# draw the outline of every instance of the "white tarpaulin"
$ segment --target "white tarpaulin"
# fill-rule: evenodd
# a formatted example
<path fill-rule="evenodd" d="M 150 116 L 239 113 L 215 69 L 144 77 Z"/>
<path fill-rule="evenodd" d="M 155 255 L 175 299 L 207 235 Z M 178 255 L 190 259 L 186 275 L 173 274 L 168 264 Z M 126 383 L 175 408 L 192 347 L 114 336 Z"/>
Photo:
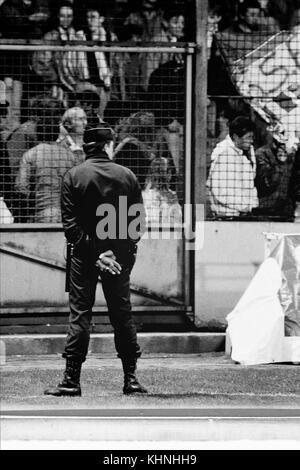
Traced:
<path fill-rule="evenodd" d="M 231 347 L 231 357 L 235 361 L 246 365 L 279 362 L 300 362 L 300 235 L 283 235 L 280 241 L 271 254 L 262 264 L 235 308 L 226 318 L 228 323 L 227 333 Z"/>

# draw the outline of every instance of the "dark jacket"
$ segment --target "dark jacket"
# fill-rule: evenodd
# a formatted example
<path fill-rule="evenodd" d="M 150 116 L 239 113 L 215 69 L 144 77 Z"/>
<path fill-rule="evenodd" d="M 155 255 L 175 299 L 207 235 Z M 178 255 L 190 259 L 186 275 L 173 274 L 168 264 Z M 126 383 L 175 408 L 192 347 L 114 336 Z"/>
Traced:
<path fill-rule="evenodd" d="M 148 98 L 148 107 L 149 111 L 154 112 L 155 117 L 158 125 L 166 126 L 175 119 L 184 125 L 185 109 L 185 97 L 184 93 L 185 83 L 185 67 L 184 62 L 179 62 L 176 60 L 171 60 L 163 64 L 153 71 L 150 77 L 149 82 L 147 98 Z"/>
<path fill-rule="evenodd" d="M 293 165 L 291 181 L 290 186 L 290 194 L 293 201 L 294 202 L 300 202 L 300 151 L 298 150 L 295 156 L 294 165 Z"/>
<path fill-rule="evenodd" d="M 69 170 L 63 178 L 61 201 L 62 221 L 66 237 L 69 242 L 77 244 L 88 237 L 93 240 L 100 249 L 112 249 L 126 245 L 133 245 L 141 238 L 136 234 L 128 234 L 127 228 L 134 218 L 134 216 L 126 218 L 126 202 L 128 208 L 134 204 L 138 204 L 142 214 L 141 221 L 143 227 L 145 218 L 141 189 L 136 177 L 130 170 L 110 160 L 105 152 L 98 152 L 98 154 L 91 155 L 85 162 Z M 109 233 L 106 239 L 100 240 L 103 233 L 101 220 L 109 220 L 113 223 L 105 227 L 105 233 Z M 101 204 L 110 204 L 105 207 L 99 208 Z M 120 200 L 120 195 L 128 198 Z M 109 211 L 109 216 L 105 213 L 104 209 Z M 115 217 L 111 210 L 115 210 Z"/>
<path fill-rule="evenodd" d="M 279 165 L 274 152 L 272 148 L 268 145 L 265 145 L 256 150 L 256 155 L 257 167 L 255 184 L 257 188 L 259 197 L 265 197 L 270 195 L 276 190 L 279 185 L 280 181 L 280 176 Z"/>
<path fill-rule="evenodd" d="M 13 188 L 13 182 L 9 160 L 6 144 L 0 136 L 0 169 L 1 167 L 0 174 L 0 197 L 3 196 L 5 202 L 9 210 L 13 209 L 12 208 Z"/>
<path fill-rule="evenodd" d="M 30 16 L 35 13 L 40 12 L 46 12 L 47 2 L 44 0 L 34 0 L 31 5 L 27 6 L 20 0 L 6 0 L 0 8 L 0 37 L 3 39 L 13 39 L 17 40 L 22 39 L 39 39 L 42 35 L 42 31 L 41 26 L 38 22 L 30 21 Z M 9 50 L 2 51 L 0 59 L 0 73 L 2 78 L 11 77 L 16 80 L 22 81 L 24 76 L 27 72 L 30 60 L 30 53 L 27 51 L 14 51 Z M 42 7 L 44 2 L 45 8 Z"/>
<path fill-rule="evenodd" d="M 269 146 L 265 145 L 256 151 L 257 166 L 255 184 L 257 188 L 259 199 L 259 208 L 264 214 L 283 216 L 292 216 L 293 212 L 293 205 L 289 193 L 289 189 L 293 163 L 293 159 L 289 156 L 285 162 L 280 162 L 275 155 L 276 150 Z"/>

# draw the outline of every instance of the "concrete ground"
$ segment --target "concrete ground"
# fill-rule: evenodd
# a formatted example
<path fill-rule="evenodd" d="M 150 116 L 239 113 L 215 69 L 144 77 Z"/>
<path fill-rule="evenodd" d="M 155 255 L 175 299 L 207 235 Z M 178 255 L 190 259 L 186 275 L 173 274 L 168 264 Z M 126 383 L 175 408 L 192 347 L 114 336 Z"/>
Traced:
<path fill-rule="evenodd" d="M 109 409 L 148 408 L 167 409 L 219 407 L 265 407 L 269 408 L 279 407 L 300 408 L 300 366 L 289 364 L 271 364 L 255 366 L 243 366 L 235 363 L 222 352 L 197 354 L 144 354 L 138 363 L 138 378 L 147 387 L 149 394 L 145 396 L 122 396 L 122 382 L 123 378 L 120 360 L 113 354 L 91 354 L 83 365 L 81 381 L 83 396 L 75 399 L 44 396 L 43 391 L 48 385 L 55 384 L 61 379 L 65 361 L 59 355 L 29 356 L 8 356 L 5 363 L 1 368 L 1 411 L 15 409 L 25 410 L 62 409 L 85 409 L 98 408 Z"/>
<path fill-rule="evenodd" d="M 149 395 L 127 396 L 122 395 L 122 373 L 120 360 L 113 354 L 91 354 L 83 366 L 81 385 L 83 396 L 75 398 L 59 398 L 42 395 L 44 388 L 61 380 L 64 363 L 60 355 L 8 356 L 1 368 L 1 436 L 3 448 L 27 442 L 61 443 L 69 440 L 68 449 L 83 442 L 122 442 L 128 440 L 145 441 L 215 442 L 240 440 L 272 440 L 277 443 L 281 440 L 300 447 L 300 366 L 291 364 L 270 364 L 255 366 L 244 366 L 234 363 L 223 351 L 197 354 L 144 354 L 139 362 L 138 378 L 149 391 Z"/>

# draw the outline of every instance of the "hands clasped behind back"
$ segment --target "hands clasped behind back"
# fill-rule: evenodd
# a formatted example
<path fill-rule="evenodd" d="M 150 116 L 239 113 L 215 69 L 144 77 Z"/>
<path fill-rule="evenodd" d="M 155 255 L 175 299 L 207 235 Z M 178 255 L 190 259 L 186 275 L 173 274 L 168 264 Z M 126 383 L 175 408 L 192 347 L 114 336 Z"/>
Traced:
<path fill-rule="evenodd" d="M 96 265 L 100 270 L 100 271 L 109 273 L 113 275 L 119 275 L 121 272 L 122 268 L 120 264 L 116 261 L 116 258 L 112 250 L 108 250 L 102 253 L 101 253 L 97 261 L 96 260 Z"/>

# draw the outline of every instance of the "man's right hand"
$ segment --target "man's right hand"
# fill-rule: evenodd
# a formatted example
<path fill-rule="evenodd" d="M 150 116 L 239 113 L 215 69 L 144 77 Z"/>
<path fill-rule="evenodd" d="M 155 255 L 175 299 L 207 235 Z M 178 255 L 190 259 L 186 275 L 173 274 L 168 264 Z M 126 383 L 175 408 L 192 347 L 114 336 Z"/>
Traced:
<path fill-rule="evenodd" d="M 122 268 L 120 264 L 116 261 L 116 258 L 114 254 L 111 250 L 108 250 L 100 254 L 98 260 L 96 261 L 96 265 L 101 271 L 109 273 L 113 275 L 119 275 L 121 272 Z"/>

